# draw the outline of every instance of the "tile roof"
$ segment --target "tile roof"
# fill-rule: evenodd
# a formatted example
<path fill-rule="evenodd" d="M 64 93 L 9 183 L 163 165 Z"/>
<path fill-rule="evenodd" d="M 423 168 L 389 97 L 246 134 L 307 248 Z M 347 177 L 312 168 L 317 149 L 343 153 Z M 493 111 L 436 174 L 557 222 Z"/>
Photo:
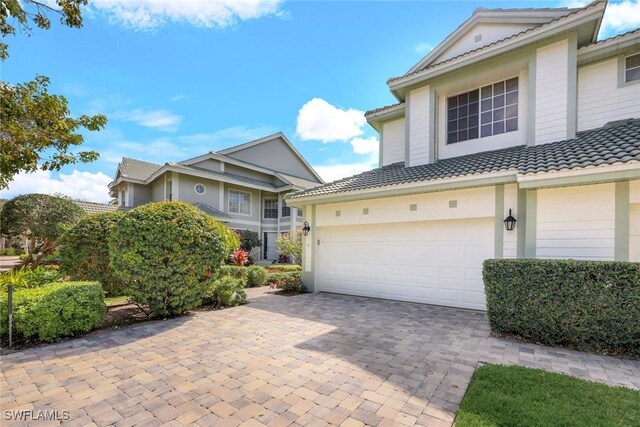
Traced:
<path fill-rule="evenodd" d="M 221 218 L 224 219 L 231 219 L 231 216 L 205 203 L 201 202 L 197 202 L 193 205 L 211 216 L 215 217 L 217 219 Z"/>
<path fill-rule="evenodd" d="M 223 177 L 231 179 L 248 184 L 272 187 L 275 189 L 275 186 L 272 182 L 264 181 L 235 174 L 228 173 L 224 172 L 219 172 L 208 169 L 195 166 L 191 165 L 185 165 L 177 163 L 169 163 L 168 165 L 173 167 L 187 171 L 197 172 L 207 174 L 213 177 Z"/>
<path fill-rule="evenodd" d="M 578 169 L 590 166 L 608 165 L 631 162 L 640 162 L 640 119 L 629 119 L 608 124 L 601 128 L 580 132 L 573 139 L 530 147 L 520 146 L 440 160 L 435 163 L 405 168 L 403 162 L 382 167 L 305 191 L 294 193 L 289 198 L 296 199 L 318 196 L 347 193 L 352 191 L 372 189 L 401 184 L 424 182 L 433 180 L 486 174 L 496 172 L 507 171 L 522 174 Z"/>
<path fill-rule="evenodd" d="M 603 2 L 596 0 L 582 8 L 574 9 L 568 9 L 572 11 L 566 15 L 556 18 L 546 23 L 536 26 L 527 29 L 491 43 L 482 46 L 475 49 L 470 50 L 458 55 L 436 63 L 429 63 L 414 71 L 411 71 L 401 76 L 393 77 L 387 80 L 388 83 L 406 78 L 407 77 L 415 75 L 427 70 L 456 60 L 500 44 L 509 40 L 517 38 L 523 35 L 549 26 L 550 25 L 569 18 L 582 11 L 587 10 Z"/>
<path fill-rule="evenodd" d="M 161 165 L 148 162 L 125 157 L 122 161 L 119 166 L 120 173 L 125 177 L 138 180 L 144 180 L 148 179 L 151 175 L 161 167 Z"/>
<path fill-rule="evenodd" d="M 88 214 L 111 212 L 119 210 L 117 205 L 107 204 L 94 202 L 74 200 L 73 202 L 86 212 Z"/>
<path fill-rule="evenodd" d="M 402 103 L 398 103 L 381 107 L 371 110 L 365 112 L 365 117 L 373 115 L 389 110 L 402 106 L 404 106 L 404 105 L 403 101 Z"/>

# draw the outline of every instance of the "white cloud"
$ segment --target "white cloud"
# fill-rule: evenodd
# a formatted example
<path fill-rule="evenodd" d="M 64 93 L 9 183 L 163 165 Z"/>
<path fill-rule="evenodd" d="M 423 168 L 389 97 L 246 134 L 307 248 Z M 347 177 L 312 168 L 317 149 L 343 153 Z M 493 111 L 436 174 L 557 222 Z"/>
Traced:
<path fill-rule="evenodd" d="M 422 55 L 424 55 L 430 52 L 434 47 L 433 45 L 426 43 L 419 43 L 415 45 L 414 46 L 414 50 L 418 53 Z"/>
<path fill-rule="evenodd" d="M 151 110 L 135 109 L 129 111 L 115 114 L 115 117 L 125 121 L 134 122 L 142 126 L 165 131 L 176 131 L 182 120 L 181 117 L 165 110 Z"/>
<path fill-rule="evenodd" d="M 23 173 L 16 176 L 7 189 L 0 190 L 0 198 L 11 198 L 21 194 L 36 193 L 52 194 L 59 193 L 64 194 L 72 198 L 98 202 L 108 202 L 110 199 L 107 186 L 112 179 L 103 173 L 82 172 L 74 169 L 71 174 L 60 173 L 57 178 L 53 176 L 53 172 L 39 170 L 32 173 Z"/>
<path fill-rule="evenodd" d="M 170 99 L 171 102 L 176 102 L 184 99 L 187 97 L 184 95 L 180 94 L 175 96 L 174 96 L 171 98 Z"/>
<path fill-rule="evenodd" d="M 600 38 L 605 38 L 640 27 L 640 0 L 626 0 L 619 2 L 609 2 L 606 8 L 599 34 Z M 588 0 L 571 0 L 562 2 L 565 7 L 575 8 L 584 7 L 592 2 Z"/>
<path fill-rule="evenodd" d="M 369 154 L 377 156 L 379 151 L 379 140 L 374 136 L 367 138 L 355 138 L 350 141 L 354 153 L 359 154 Z"/>
<path fill-rule="evenodd" d="M 363 128 L 366 123 L 364 112 L 351 108 L 347 110 L 336 107 L 324 100 L 319 98 L 314 98 L 302 106 L 298 113 L 296 132 L 299 137 L 303 140 L 317 140 L 324 143 L 340 141 L 345 141 L 363 134 Z"/>
<path fill-rule="evenodd" d="M 280 0 L 138 0 L 94 0 L 90 3 L 92 10 L 106 14 L 111 22 L 129 29 L 146 30 L 157 28 L 171 22 L 206 28 L 222 28 L 235 25 L 238 21 L 245 21 L 268 16 L 280 16 Z"/>

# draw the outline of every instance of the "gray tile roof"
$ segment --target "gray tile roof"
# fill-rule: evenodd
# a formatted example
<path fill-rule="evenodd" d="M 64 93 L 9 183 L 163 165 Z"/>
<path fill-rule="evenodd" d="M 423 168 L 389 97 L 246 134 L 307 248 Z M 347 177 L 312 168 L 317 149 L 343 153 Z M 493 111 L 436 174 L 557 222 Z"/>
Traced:
<path fill-rule="evenodd" d="M 196 172 L 207 174 L 212 176 L 212 178 L 219 177 L 224 177 L 248 184 L 258 185 L 276 188 L 273 182 L 264 181 L 235 174 L 230 173 L 213 171 L 209 169 L 199 167 L 190 165 L 185 165 L 177 163 L 169 163 L 170 166 L 187 171 L 191 171 Z"/>
<path fill-rule="evenodd" d="M 73 202 L 86 212 L 87 214 L 91 214 L 109 212 L 118 211 L 118 206 L 116 205 L 99 203 L 95 202 L 84 201 L 74 200 Z"/>
<path fill-rule="evenodd" d="M 161 165 L 125 157 L 122 161 L 119 166 L 119 170 L 123 177 L 139 180 L 144 180 L 148 179 L 151 175 L 161 167 Z"/>
<path fill-rule="evenodd" d="M 607 165 L 632 162 L 640 162 L 640 119 L 629 119 L 608 124 L 601 128 L 581 132 L 573 139 L 530 147 L 520 146 L 440 160 L 435 163 L 405 168 L 403 162 L 379 168 L 308 190 L 291 194 L 291 199 L 346 193 L 353 191 L 371 189 L 400 184 L 427 182 L 433 180 L 478 175 L 495 172 L 506 171 L 523 174 L 578 169 L 590 166 Z"/>
<path fill-rule="evenodd" d="M 379 113 L 399 107 L 404 105 L 404 103 L 395 103 L 397 104 L 393 104 L 384 106 L 374 109 L 365 112 L 365 117 L 371 116 Z"/>
<path fill-rule="evenodd" d="M 205 203 L 201 202 L 197 202 L 193 205 L 206 213 L 217 219 L 231 219 L 231 216 Z"/>

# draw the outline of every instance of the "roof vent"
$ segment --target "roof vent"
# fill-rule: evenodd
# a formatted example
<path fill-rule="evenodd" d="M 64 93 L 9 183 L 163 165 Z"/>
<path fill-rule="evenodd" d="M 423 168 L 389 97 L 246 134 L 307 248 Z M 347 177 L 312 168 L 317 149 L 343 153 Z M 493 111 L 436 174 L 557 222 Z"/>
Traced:
<path fill-rule="evenodd" d="M 476 43 L 481 41 L 482 39 L 482 34 L 479 34 L 474 37 L 474 40 Z"/>

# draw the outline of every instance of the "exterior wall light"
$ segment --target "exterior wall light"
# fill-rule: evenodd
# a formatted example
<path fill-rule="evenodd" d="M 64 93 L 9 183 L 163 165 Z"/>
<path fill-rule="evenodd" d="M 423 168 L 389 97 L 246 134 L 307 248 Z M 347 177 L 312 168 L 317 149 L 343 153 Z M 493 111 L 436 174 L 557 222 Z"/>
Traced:
<path fill-rule="evenodd" d="M 512 215 L 512 212 L 510 208 L 509 210 L 509 214 L 504 220 L 505 229 L 508 231 L 512 231 L 514 228 L 517 221 Z"/>
<path fill-rule="evenodd" d="M 304 236 L 307 236 L 311 228 L 308 222 L 306 220 L 302 229 Z"/>

